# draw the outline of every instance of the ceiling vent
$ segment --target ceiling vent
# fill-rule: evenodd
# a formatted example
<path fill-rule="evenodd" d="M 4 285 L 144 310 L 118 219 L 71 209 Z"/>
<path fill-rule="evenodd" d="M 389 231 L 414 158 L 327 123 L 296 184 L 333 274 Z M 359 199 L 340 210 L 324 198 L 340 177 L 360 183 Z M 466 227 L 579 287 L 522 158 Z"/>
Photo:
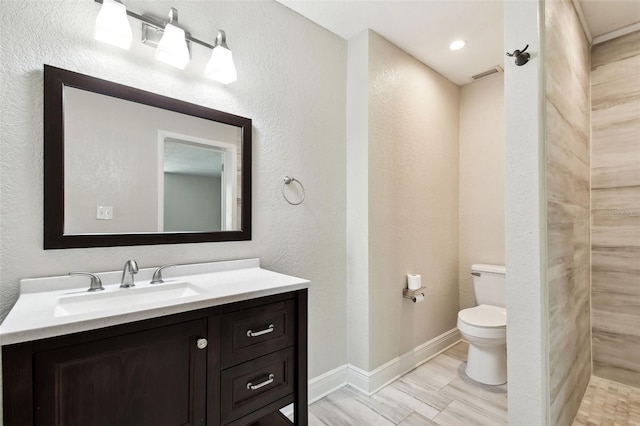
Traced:
<path fill-rule="evenodd" d="M 471 78 L 475 81 L 486 77 L 496 73 L 500 73 L 504 71 L 503 70 L 501 66 L 496 66 L 484 72 L 472 76 Z"/>

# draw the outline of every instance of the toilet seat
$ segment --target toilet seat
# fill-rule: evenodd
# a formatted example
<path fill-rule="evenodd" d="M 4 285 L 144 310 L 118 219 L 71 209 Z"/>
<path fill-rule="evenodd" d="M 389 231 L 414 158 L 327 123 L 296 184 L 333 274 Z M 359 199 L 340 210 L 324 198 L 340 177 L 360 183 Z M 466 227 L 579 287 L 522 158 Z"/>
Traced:
<path fill-rule="evenodd" d="M 506 309 L 499 307 L 487 305 L 480 305 L 475 307 L 469 308 L 462 310 L 458 313 L 458 327 L 461 333 L 480 338 L 491 339 L 502 339 L 506 338 Z"/>
<path fill-rule="evenodd" d="M 479 305 L 474 307 L 460 310 L 457 317 L 469 325 L 479 327 L 506 327 L 506 309 L 500 307 L 488 305 Z"/>

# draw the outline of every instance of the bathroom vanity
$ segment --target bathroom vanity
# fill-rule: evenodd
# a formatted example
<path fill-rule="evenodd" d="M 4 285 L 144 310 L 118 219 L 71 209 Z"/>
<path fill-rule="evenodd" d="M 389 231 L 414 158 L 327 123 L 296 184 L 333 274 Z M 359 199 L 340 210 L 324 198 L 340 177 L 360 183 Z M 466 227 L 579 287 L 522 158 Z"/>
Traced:
<path fill-rule="evenodd" d="M 21 281 L 21 297 L 0 328 L 3 364 L 4 425 L 136 425 L 284 425 L 292 423 L 278 410 L 294 403 L 295 425 L 307 425 L 307 281 L 261 269 L 258 259 L 177 266 L 163 284 L 149 284 L 153 268 L 139 271 L 135 288 L 121 289 L 117 283 L 117 273 L 99 274 L 105 283 L 105 291 L 86 292 L 88 280 L 78 277 L 56 277 Z"/>

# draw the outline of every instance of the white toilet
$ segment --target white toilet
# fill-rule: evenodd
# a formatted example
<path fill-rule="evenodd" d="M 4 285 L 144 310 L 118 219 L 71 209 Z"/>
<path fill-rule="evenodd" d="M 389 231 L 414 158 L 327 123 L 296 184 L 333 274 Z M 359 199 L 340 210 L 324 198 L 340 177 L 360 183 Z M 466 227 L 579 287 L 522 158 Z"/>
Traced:
<path fill-rule="evenodd" d="M 473 282 L 476 301 L 478 306 L 461 310 L 458 314 L 457 326 L 464 339 L 469 342 L 469 349 L 467 362 L 466 373 L 469 377 L 478 382 L 490 385 L 500 385 L 507 382 L 506 333 L 506 299 L 505 270 L 504 266 L 482 264 L 473 264 L 472 268 Z"/>

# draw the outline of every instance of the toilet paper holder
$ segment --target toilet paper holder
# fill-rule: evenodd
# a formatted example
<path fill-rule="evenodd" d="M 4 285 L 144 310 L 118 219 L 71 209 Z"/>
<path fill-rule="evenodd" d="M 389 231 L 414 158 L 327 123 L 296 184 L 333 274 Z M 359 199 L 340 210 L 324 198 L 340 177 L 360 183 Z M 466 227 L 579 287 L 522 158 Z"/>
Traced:
<path fill-rule="evenodd" d="M 424 298 L 424 293 L 425 287 L 420 287 L 419 289 L 413 290 L 406 288 L 403 289 L 403 298 L 409 299 L 413 301 L 415 304 L 416 300 L 416 297 L 420 295 Z"/>

